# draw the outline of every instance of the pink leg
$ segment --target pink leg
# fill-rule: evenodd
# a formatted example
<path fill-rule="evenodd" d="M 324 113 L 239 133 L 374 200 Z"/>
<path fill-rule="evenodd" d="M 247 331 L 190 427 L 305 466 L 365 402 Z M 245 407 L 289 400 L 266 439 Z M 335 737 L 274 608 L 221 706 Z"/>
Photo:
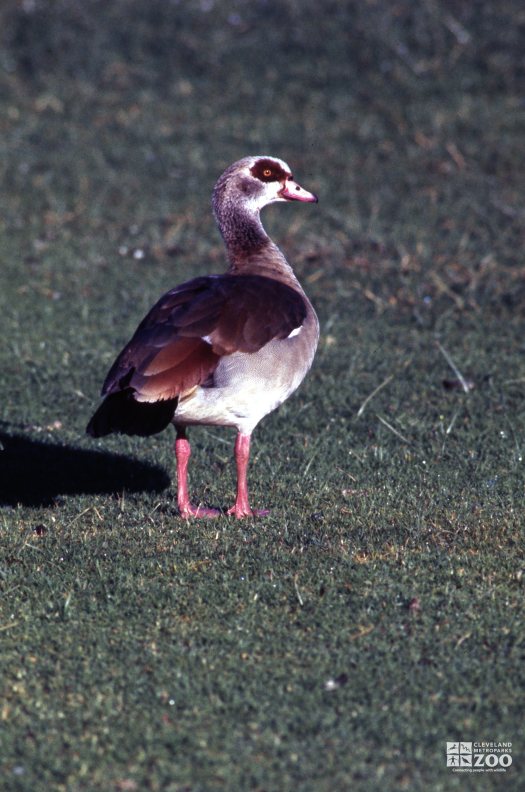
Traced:
<path fill-rule="evenodd" d="M 175 442 L 175 452 L 177 464 L 177 491 L 178 505 L 181 516 L 185 518 L 194 517 L 215 517 L 221 513 L 217 510 L 200 506 L 196 507 L 190 503 L 188 491 L 188 479 L 187 472 L 189 459 L 191 455 L 191 450 L 190 443 L 183 434 L 178 436 Z"/>
<path fill-rule="evenodd" d="M 250 507 L 248 498 L 247 477 L 247 471 L 250 453 L 250 444 L 251 436 L 238 433 L 235 445 L 235 455 L 237 471 L 237 495 L 235 505 L 228 510 L 227 515 L 234 515 L 238 518 L 242 518 L 248 516 L 264 516 L 268 514 L 268 510 L 254 510 Z"/>

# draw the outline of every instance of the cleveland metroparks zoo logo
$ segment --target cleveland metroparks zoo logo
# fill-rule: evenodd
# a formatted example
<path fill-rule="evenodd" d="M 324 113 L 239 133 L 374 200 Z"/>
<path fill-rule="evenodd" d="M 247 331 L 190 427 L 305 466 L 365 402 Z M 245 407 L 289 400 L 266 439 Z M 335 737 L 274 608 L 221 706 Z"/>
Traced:
<path fill-rule="evenodd" d="M 512 742 L 480 742 L 446 741 L 446 758 L 447 766 L 455 772 L 504 772 L 512 765 Z"/>

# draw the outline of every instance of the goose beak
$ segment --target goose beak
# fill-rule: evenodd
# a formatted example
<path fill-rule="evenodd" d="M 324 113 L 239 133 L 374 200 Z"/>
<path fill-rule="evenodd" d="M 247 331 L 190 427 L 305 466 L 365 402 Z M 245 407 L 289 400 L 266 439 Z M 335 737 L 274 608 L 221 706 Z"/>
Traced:
<path fill-rule="evenodd" d="M 290 178 L 288 178 L 279 192 L 280 197 L 286 200 L 296 200 L 302 202 L 318 202 L 317 196 L 301 187 L 297 182 Z"/>

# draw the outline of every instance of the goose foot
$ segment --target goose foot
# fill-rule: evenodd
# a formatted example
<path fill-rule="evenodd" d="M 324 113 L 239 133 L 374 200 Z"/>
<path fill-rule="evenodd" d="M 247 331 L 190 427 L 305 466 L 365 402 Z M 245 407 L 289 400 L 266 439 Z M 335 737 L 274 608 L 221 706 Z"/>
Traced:
<path fill-rule="evenodd" d="M 227 510 L 227 515 L 231 516 L 235 516 L 237 519 L 241 519 L 245 517 L 263 517 L 267 516 L 270 512 L 270 510 L 264 509 L 253 509 L 248 505 L 240 505 L 236 503 L 236 504 Z"/>

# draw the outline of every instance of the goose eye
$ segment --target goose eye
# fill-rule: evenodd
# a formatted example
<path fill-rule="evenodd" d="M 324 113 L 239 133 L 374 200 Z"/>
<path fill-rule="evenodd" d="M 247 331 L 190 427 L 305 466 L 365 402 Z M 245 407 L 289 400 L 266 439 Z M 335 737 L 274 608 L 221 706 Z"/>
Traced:
<path fill-rule="evenodd" d="M 263 175 L 266 177 L 270 177 L 272 174 L 272 173 L 271 169 L 267 168 L 266 167 L 263 171 Z"/>

